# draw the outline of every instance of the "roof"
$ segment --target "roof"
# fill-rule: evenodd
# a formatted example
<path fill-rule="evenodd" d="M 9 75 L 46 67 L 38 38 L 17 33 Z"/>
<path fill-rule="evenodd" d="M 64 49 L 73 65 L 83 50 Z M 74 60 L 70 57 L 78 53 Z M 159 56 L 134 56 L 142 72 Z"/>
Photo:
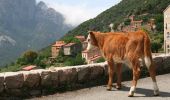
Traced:
<path fill-rule="evenodd" d="M 80 36 L 76 36 L 74 37 L 78 39 L 82 42 L 85 41 L 85 39 L 86 41 L 85 36 L 81 35 Z"/>
<path fill-rule="evenodd" d="M 164 13 L 170 6 L 170 5 L 163 11 Z"/>
<path fill-rule="evenodd" d="M 82 53 L 89 53 L 87 52 L 89 51 L 86 50 L 82 51 Z"/>
<path fill-rule="evenodd" d="M 69 43 L 64 46 L 65 47 L 69 47 L 76 44 L 77 43 Z"/>
<path fill-rule="evenodd" d="M 92 57 L 91 56 L 90 60 L 93 61 L 102 57 L 100 55 L 96 55 Z"/>
<path fill-rule="evenodd" d="M 55 41 L 57 42 L 53 45 L 51 46 L 60 47 L 65 45 L 65 42 L 63 41 Z"/>
<path fill-rule="evenodd" d="M 132 23 L 140 23 L 144 21 L 142 20 L 138 21 L 132 21 Z"/>
<path fill-rule="evenodd" d="M 38 66 L 31 65 L 29 66 L 27 66 L 21 69 L 28 71 L 33 69 L 37 67 Z"/>

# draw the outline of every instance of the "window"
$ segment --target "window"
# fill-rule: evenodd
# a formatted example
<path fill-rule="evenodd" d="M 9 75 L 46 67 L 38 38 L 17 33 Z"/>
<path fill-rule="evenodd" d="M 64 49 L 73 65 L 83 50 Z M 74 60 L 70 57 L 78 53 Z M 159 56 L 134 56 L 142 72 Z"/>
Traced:
<path fill-rule="evenodd" d="M 169 45 L 167 45 L 167 48 L 169 48 Z"/>

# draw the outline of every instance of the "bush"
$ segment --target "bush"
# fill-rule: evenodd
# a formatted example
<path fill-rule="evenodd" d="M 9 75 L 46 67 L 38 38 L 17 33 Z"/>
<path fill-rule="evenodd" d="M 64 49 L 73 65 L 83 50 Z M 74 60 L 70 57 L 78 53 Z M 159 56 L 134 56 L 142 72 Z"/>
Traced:
<path fill-rule="evenodd" d="M 105 59 L 102 57 L 98 59 L 97 62 L 97 63 L 104 62 L 105 62 Z"/>
<path fill-rule="evenodd" d="M 17 63 L 18 64 L 24 65 L 29 64 L 33 64 L 35 59 L 39 56 L 38 55 L 36 52 L 32 51 L 27 51 L 21 56 L 23 57 L 18 58 Z"/>

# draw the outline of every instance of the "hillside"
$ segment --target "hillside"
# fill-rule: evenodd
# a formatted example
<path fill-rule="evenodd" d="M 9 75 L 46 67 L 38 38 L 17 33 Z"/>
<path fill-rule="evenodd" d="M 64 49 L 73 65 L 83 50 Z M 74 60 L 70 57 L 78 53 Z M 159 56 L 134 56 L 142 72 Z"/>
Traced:
<path fill-rule="evenodd" d="M 64 17 L 58 12 L 51 8 L 48 8 L 46 4 L 42 2 L 37 3 L 36 0 L 0 0 L 0 65 L 3 65 L 10 62 L 19 57 L 21 53 L 25 51 L 30 49 L 37 50 L 41 49 L 49 45 L 64 35 L 68 30 L 72 29 L 72 26 L 66 25 L 64 22 Z"/>
<path fill-rule="evenodd" d="M 111 23 L 114 23 L 115 25 L 115 27 L 125 20 L 128 16 L 133 14 L 137 16 L 139 18 L 144 20 L 145 21 L 149 20 L 151 18 L 155 18 L 161 14 L 162 15 L 165 8 L 170 4 L 170 0 L 122 0 L 120 3 L 114 6 L 100 14 L 95 18 L 93 19 L 91 19 L 81 24 L 77 27 L 71 31 L 68 32 L 65 36 L 81 34 L 87 35 L 87 31 L 90 30 L 98 31 L 102 31 L 106 32 L 109 31 L 109 27 L 107 26 Z M 158 30 L 161 32 L 162 32 L 163 28 L 163 23 L 164 22 L 158 23 L 158 26 L 162 26 L 161 29 Z M 163 19 L 162 20 L 163 22 Z"/>
<path fill-rule="evenodd" d="M 106 32 L 110 31 L 109 27 L 108 27 L 110 23 L 114 23 L 115 25 L 115 27 L 126 20 L 127 17 L 133 14 L 137 19 L 141 19 L 145 21 L 145 22 L 149 21 L 150 18 L 152 18 L 156 19 L 157 31 L 160 34 L 154 35 L 156 34 L 150 34 L 152 41 L 152 49 L 161 49 L 161 45 L 163 44 L 163 12 L 166 7 L 170 4 L 170 0 L 122 0 L 120 3 L 108 9 L 97 16 L 96 18 L 88 20 L 84 22 L 77 27 L 70 31 L 63 37 L 60 39 L 66 38 L 69 36 L 83 35 L 87 36 L 87 31 L 91 30 L 95 31 L 99 31 Z M 43 53 L 50 56 L 50 52 L 46 52 L 49 51 L 50 51 L 51 47 L 49 45 L 48 47 L 42 50 L 41 53 L 42 55 Z"/>

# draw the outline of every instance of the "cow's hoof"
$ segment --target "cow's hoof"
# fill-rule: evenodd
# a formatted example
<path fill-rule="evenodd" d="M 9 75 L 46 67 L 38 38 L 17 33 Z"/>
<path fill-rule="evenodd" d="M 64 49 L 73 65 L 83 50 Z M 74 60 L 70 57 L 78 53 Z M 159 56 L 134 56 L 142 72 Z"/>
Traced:
<path fill-rule="evenodd" d="M 121 85 L 116 85 L 115 89 L 116 88 L 118 90 L 120 90 L 122 88 Z"/>
<path fill-rule="evenodd" d="M 128 97 L 133 97 L 134 95 L 133 94 L 129 94 Z"/>
<path fill-rule="evenodd" d="M 107 87 L 107 91 L 111 91 L 112 89 L 112 87 Z"/>
<path fill-rule="evenodd" d="M 154 96 L 159 96 L 159 94 L 154 94 Z"/>

